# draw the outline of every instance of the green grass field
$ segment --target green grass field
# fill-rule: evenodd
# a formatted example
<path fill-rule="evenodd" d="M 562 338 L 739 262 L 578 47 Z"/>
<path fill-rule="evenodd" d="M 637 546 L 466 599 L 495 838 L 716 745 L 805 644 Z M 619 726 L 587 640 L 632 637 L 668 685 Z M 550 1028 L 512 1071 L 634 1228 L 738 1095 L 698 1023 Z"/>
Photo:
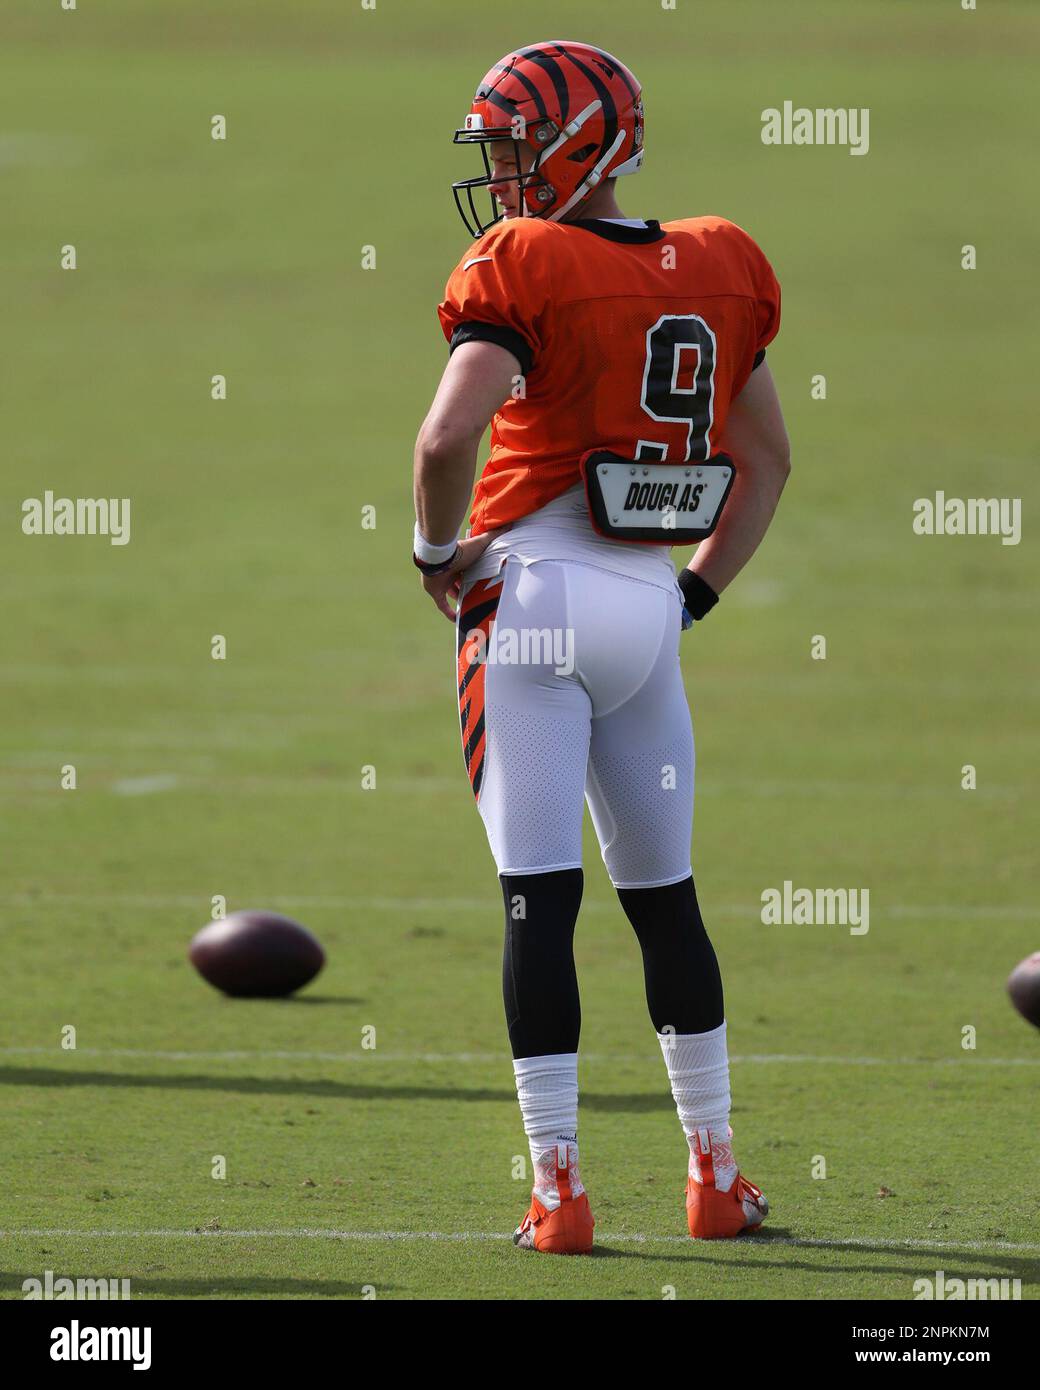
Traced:
<path fill-rule="evenodd" d="M 530 0 L 520 18 L 448 0 L 361 8 L 334 0 L 85 0 L 71 13 L 54 3 L 16 8 L 0 65 L 0 161 L 4 198 L 2 829 L 4 1007 L 0 1032 L 0 1296 L 20 1299 L 24 1278 L 56 1274 L 126 1277 L 143 1298 L 474 1298 L 909 1299 L 920 1276 L 1012 1277 L 1038 1297 L 1037 1036 L 1008 1006 L 1003 979 L 1038 940 L 1031 763 L 1037 735 L 1035 325 L 1035 75 L 1040 26 L 1028 0 L 992 0 L 967 14 L 952 0 L 608 5 Z M 451 630 L 420 592 L 410 562 L 412 442 L 446 357 L 434 307 L 466 240 L 448 184 L 477 170 L 449 139 L 481 74 L 505 50 L 561 30 L 620 53 L 646 88 L 648 165 L 618 193 L 629 216 L 726 215 L 752 231 L 784 284 L 785 324 L 770 356 L 793 438 L 794 471 L 774 527 L 753 564 L 683 648 L 700 761 L 694 870 L 726 981 L 738 1157 L 773 1204 L 767 1235 L 717 1248 L 684 1240 L 685 1147 L 644 1003 L 638 950 L 589 835 L 578 956 L 583 1001 L 582 1168 L 597 1219 L 598 1256 L 569 1262 L 515 1251 L 507 1238 L 528 1200 L 513 1157 L 526 1154 L 500 1010 L 500 891 L 458 749 Z M 217 896 L 298 916 L 326 943 L 328 970 L 297 1000 L 275 1003 L 224 1001 L 192 972 L 184 951 Z M 132 543 L 22 535 L 21 504 L 44 493 L 132 498 Z M 871 152 L 763 146 L 760 111 L 783 104 L 871 108 Z M 1023 498 L 1023 542 L 913 535 L 911 505 L 934 494 Z M 760 893 L 783 883 L 870 888 L 870 932 L 760 923 Z M 964 244 L 978 247 L 978 269 L 960 269 Z"/>

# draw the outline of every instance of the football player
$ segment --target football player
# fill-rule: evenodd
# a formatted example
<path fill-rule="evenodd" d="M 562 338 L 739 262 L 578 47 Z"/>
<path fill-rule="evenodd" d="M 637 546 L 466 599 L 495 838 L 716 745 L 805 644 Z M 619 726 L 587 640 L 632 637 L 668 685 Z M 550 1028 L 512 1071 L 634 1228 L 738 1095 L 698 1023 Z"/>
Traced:
<path fill-rule="evenodd" d="M 713 215 L 665 222 L 624 216 L 615 181 L 638 171 L 645 151 L 641 86 L 622 62 L 590 44 L 553 40 L 510 52 L 484 76 L 455 142 L 480 149 L 485 173 L 453 184 L 456 203 L 473 238 L 450 277 L 438 311 L 450 358 L 416 443 L 414 559 L 431 600 L 456 624 L 458 687 L 465 764 L 499 874 L 505 903 L 504 1000 L 518 1095 L 535 1174 L 531 1206 L 513 1239 L 522 1247 L 563 1254 L 590 1251 L 594 1223 L 579 1173 L 577 1136 L 579 997 L 571 945 L 582 894 L 582 818 L 587 799 L 607 871 L 642 949 L 647 1002 L 689 1148 L 686 1203 L 689 1234 L 697 1238 L 731 1237 L 759 1226 L 768 1205 L 733 1157 L 725 1015 L 719 968 L 698 904 L 690 862 L 695 748 L 677 651 L 682 630 L 704 619 L 763 539 L 789 471 L 789 443 L 765 352 L 779 326 L 780 290 L 769 262 L 746 231 Z M 466 539 L 456 539 L 471 498 L 477 451 L 490 420 L 492 449 L 476 487 Z M 670 547 L 705 538 L 677 580 Z"/>

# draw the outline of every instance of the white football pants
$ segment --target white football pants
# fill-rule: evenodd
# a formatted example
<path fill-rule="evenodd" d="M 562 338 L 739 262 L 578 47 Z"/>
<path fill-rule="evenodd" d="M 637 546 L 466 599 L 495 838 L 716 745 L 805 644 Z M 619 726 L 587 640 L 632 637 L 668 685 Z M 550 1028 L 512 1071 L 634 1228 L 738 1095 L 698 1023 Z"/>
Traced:
<path fill-rule="evenodd" d="M 541 560 L 526 566 L 513 557 L 493 578 L 463 581 L 456 624 L 461 729 L 467 768 L 499 874 L 523 874 L 581 867 L 583 803 L 587 800 L 609 877 L 617 888 L 660 886 L 689 877 L 694 785 L 694 737 L 678 657 L 682 593 L 578 562 Z"/>

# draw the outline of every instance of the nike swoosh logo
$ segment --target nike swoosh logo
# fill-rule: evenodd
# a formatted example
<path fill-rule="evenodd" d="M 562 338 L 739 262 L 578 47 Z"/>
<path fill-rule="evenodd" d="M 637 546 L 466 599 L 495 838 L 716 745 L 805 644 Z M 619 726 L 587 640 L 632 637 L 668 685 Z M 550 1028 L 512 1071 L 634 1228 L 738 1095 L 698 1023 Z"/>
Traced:
<path fill-rule="evenodd" d="M 471 258 L 466 261 L 462 267 L 463 271 L 467 270 L 473 265 L 483 261 L 490 261 L 494 258 L 490 256 L 483 256 L 481 257 Z"/>

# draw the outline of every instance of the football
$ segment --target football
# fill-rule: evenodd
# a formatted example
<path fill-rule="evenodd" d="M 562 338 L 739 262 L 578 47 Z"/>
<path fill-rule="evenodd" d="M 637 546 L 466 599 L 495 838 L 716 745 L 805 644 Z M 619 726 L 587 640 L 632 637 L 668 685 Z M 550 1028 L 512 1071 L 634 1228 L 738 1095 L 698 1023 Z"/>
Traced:
<path fill-rule="evenodd" d="M 1008 978 L 1007 989 L 1012 1002 L 1020 1014 L 1029 1022 L 1040 1028 L 1040 950 L 1027 957 L 1017 965 Z"/>
<path fill-rule="evenodd" d="M 261 911 L 241 911 L 207 924 L 193 937 L 189 950 L 189 959 L 204 979 L 227 995 L 235 997 L 286 997 L 316 977 L 326 961 L 324 950 L 313 934 L 297 922 L 277 914 Z"/>

